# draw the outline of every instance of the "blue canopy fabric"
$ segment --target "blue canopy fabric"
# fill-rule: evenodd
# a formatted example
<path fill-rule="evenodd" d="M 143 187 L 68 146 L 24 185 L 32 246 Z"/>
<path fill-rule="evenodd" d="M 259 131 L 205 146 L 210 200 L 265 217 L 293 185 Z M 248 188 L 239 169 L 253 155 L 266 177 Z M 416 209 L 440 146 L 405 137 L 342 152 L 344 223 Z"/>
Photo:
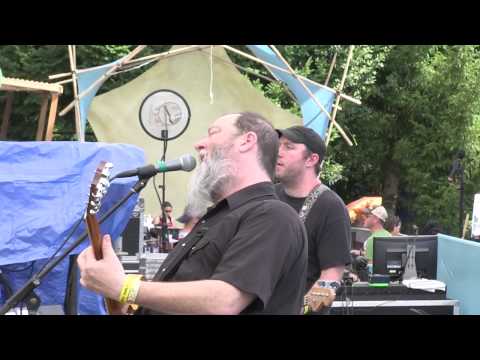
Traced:
<path fill-rule="evenodd" d="M 103 65 L 91 70 L 79 72 L 77 76 L 77 80 L 78 92 L 79 94 L 88 88 L 96 81 L 102 77 L 105 73 L 118 63 L 124 59 L 122 58 L 118 60 L 108 64 Z M 89 109 L 92 101 L 100 87 L 103 85 L 104 81 L 103 81 L 98 84 L 90 91 L 79 100 L 81 131 L 85 135 L 86 125 Z"/>
<path fill-rule="evenodd" d="M 301 108 L 304 126 L 311 128 L 319 134 L 324 140 L 327 132 L 329 121 L 327 115 L 323 112 L 296 78 L 289 74 L 274 68 L 267 66 L 274 75 L 278 79 L 285 83 L 295 96 Z M 288 69 L 284 62 L 266 45 L 247 45 L 248 49 L 260 59 L 286 70 Z M 335 93 L 312 83 L 306 82 L 304 83 L 314 95 L 317 100 L 322 104 L 326 111 L 330 114 L 332 109 L 335 96 Z"/>
<path fill-rule="evenodd" d="M 25 283 L 46 261 L 60 246 L 74 226 L 84 216 L 91 183 L 98 165 L 102 160 L 115 164 L 111 174 L 145 165 L 144 151 L 136 146 L 124 144 L 118 144 L 67 142 L 0 142 L 0 219 L 0 269 L 10 282 L 15 291 Z M 63 261 L 51 273 L 46 276 L 41 286 L 36 291 L 43 304 L 59 304 L 59 298 L 64 299 L 68 261 Z M 134 195 L 101 225 L 101 232 L 110 234 L 114 240 L 120 236 L 129 220 L 138 196 Z M 135 182 L 136 178 L 116 179 L 110 186 L 99 211 L 98 218 L 128 193 Z M 80 308 L 86 313 L 102 313 L 99 296 L 81 296 Z M 86 228 L 83 220 L 64 248 L 76 241 Z M 71 253 L 78 253 L 90 244 L 88 238 Z M 83 306 L 86 301 L 91 306 Z M 85 288 L 80 293 L 84 292 L 89 293 Z"/>

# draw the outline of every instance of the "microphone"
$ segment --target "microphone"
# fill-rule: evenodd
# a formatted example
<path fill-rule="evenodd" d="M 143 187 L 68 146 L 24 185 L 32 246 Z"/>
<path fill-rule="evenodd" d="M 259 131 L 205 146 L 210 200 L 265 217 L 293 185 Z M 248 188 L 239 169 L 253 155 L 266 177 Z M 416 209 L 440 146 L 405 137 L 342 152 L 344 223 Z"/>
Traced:
<path fill-rule="evenodd" d="M 117 174 L 109 181 L 115 180 L 113 179 L 117 178 L 121 178 L 137 176 L 140 178 L 148 178 L 153 176 L 159 173 L 182 170 L 185 171 L 192 171 L 196 166 L 196 161 L 194 157 L 190 154 L 186 154 L 177 159 L 169 161 L 158 161 L 154 164 L 148 165 L 132 170 L 125 171 Z"/>

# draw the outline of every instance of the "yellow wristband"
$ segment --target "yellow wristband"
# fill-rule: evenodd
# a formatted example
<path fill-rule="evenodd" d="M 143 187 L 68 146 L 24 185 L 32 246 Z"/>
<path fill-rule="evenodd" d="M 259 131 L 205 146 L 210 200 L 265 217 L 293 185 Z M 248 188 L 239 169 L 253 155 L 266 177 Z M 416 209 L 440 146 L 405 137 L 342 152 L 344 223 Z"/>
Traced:
<path fill-rule="evenodd" d="M 130 291 L 128 295 L 127 302 L 130 304 L 134 304 L 138 294 L 141 282 L 141 276 L 138 276 L 132 275 L 132 279 L 130 285 Z"/>
<path fill-rule="evenodd" d="M 130 280 L 129 280 L 128 276 L 127 276 L 124 281 L 124 283 L 121 290 L 118 301 L 123 304 L 127 302 L 128 294 L 129 290 L 129 286 L 128 285 Z"/>
<path fill-rule="evenodd" d="M 119 300 L 120 303 L 134 303 L 138 293 L 141 281 L 141 275 L 136 275 L 130 274 L 126 276 L 122 289 L 120 293 Z"/>
<path fill-rule="evenodd" d="M 303 310 L 303 314 L 305 315 L 310 313 L 311 310 L 309 305 L 305 305 Z"/>

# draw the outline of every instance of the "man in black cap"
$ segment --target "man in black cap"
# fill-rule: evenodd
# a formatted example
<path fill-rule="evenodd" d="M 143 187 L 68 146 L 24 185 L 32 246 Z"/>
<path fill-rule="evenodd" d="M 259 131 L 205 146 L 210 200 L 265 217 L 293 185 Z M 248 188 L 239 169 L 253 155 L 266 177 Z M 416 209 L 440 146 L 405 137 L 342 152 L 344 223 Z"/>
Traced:
<path fill-rule="evenodd" d="M 299 214 L 307 229 L 309 239 L 308 248 L 308 268 L 304 311 L 319 310 L 323 307 L 316 306 L 314 300 L 316 295 L 325 295 L 319 289 L 331 289 L 330 296 L 334 298 L 334 292 L 339 286 L 344 273 L 345 265 L 350 263 L 351 259 L 349 252 L 351 239 L 351 230 L 348 212 L 343 201 L 337 194 L 322 183 L 318 177 L 326 151 L 324 140 L 313 130 L 302 126 L 294 126 L 284 130 L 276 130 L 280 137 L 279 144 L 279 154 L 276 169 L 276 180 L 280 182 L 276 186 L 276 192 L 279 198 L 293 207 Z M 330 304 L 334 299 L 329 300 L 320 304 Z"/>

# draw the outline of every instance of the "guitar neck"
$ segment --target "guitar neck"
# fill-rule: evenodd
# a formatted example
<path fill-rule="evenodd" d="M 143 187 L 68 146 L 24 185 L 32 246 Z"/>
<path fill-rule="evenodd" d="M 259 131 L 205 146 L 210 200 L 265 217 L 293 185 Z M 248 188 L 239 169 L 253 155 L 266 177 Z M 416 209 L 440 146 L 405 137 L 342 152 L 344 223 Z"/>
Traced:
<path fill-rule="evenodd" d="M 91 241 L 91 244 L 93 248 L 96 260 L 100 260 L 103 258 L 102 247 L 102 242 L 98 220 L 97 220 L 95 215 L 87 214 L 86 217 L 87 229 L 89 237 Z"/>
<path fill-rule="evenodd" d="M 87 228 L 88 234 L 90 238 L 92 247 L 93 248 L 96 260 L 100 260 L 103 258 L 102 245 L 102 241 L 99 224 L 95 216 L 96 215 L 87 214 L 86 217 Z M 107 310 L 108 314 L 115 314 L 120 312 L 123 307 L 122 304 L 114 300 L 105 297 L 105 303 Z"/>

